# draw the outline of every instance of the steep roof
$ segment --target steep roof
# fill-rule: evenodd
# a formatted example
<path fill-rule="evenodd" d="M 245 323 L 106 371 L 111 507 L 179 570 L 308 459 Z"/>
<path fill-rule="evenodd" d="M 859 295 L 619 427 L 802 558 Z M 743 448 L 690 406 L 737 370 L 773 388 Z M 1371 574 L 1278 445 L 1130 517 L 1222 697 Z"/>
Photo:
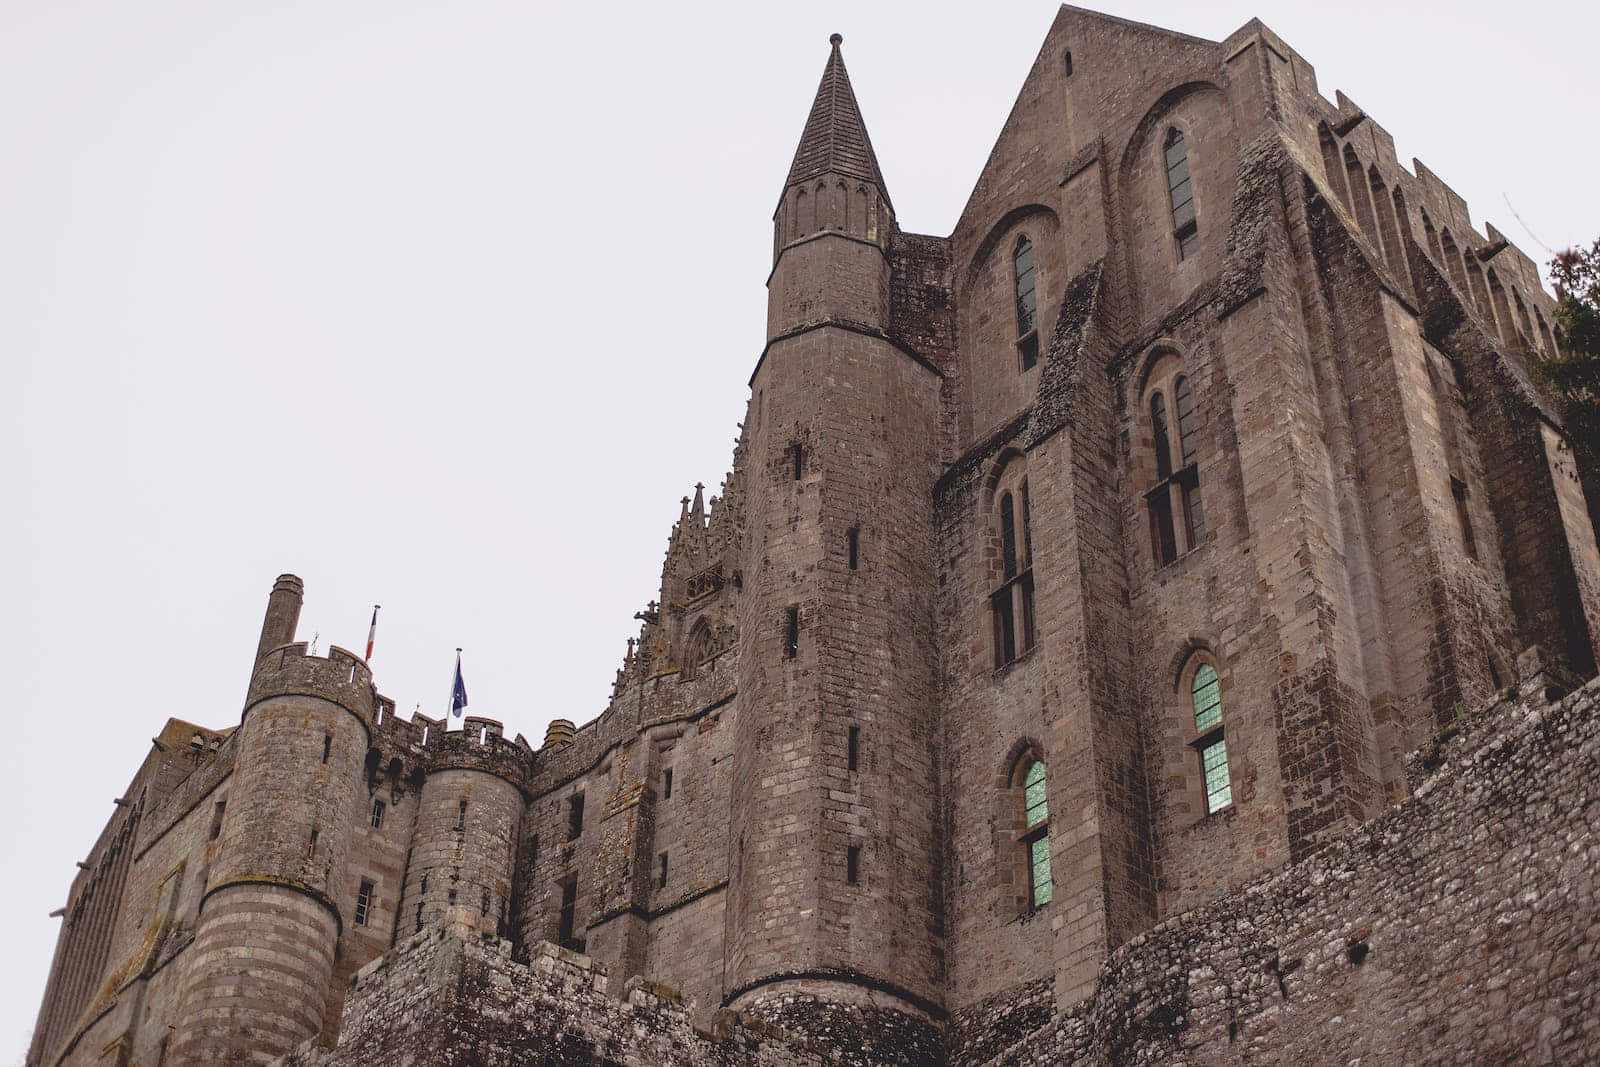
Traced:
<path fill-rule="evenodd" d="M 830 37 L 832 48 L 784 188 L 829 172 L 873 182 L 888 201 L 888 194 L 845 67 L 840 48 L 843 36 L 835 34 Z"/>

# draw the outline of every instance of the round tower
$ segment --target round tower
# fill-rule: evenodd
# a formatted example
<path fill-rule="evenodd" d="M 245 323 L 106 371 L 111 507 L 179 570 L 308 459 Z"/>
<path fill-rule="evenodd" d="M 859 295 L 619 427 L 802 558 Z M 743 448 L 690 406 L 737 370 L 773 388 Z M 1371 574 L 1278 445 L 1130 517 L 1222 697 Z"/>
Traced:
<path fill-rule="evenodd" d="M 932 484 L 936 476 L 940 374 L 890 333 L 891 251 L 898 230 L 834 36 L 827 66 L 775 217 L 775 261 L 769 284 L 769 341 L 755 372 L 745 475 L 746 513 L 739 606 L 739 675 L 724 979 L 726 1005 L 826 1034 L 833 1001 L 886 1012 L 872 1032 L 932 1049 L 941 1012 L 942 950 L 936 798 Z"/>
<path fill-rule="evenodd" d="M 503 933 L 509 920 L 516 844 L 524 810 L 533 753 L 525 747 L 504 738 L 499 721 L 468 716 L 461 731 L 439 732 L 428 741 L 428 771 L 422 787 L 399 916 L 399 932 L 402 937 L 440 921 L 467 921 L 483 930 Z"/>
<path fill-rule="evenodd" d="M 302 642 L 268 648 L 257 658 L 239 730 L 235 767 L 220 830 L 218 848 L 198 914 L 169 1061 L 175 1065 L 273 1059 L 321 1031 L 343 919 L 333 897 L 343 883 L 362 796 L 363 760 L 369 745 L 373 692 L 369 668 L 355 654 L 333 647 L 326 658 L 310 656 Z M 299 610 L 299 580 L 285 575 L 274 588 L 262 637 L 290 635 Z"/>

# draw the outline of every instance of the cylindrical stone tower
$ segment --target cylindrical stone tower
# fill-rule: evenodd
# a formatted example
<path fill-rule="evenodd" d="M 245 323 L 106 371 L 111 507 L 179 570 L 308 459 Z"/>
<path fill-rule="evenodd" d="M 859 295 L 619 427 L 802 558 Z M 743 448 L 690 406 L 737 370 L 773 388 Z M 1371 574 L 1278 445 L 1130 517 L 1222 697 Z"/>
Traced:
<path fill-rule="evenodd" d="M 503 737 L 500 722 L 468 716 L 462 730 L 436 733 L 428 742 L 428 770 L 421 793 L 399 917 L 399 933 L 403 937 L 427 925 L 445 921 L 470 921 L 480 929 L 503 933 L 509 920 L 516 844 L 525 807 L 532 751 Z"/>
<path fill-rule="evenodd" d="M 373 692 L 369 670 L 356 655 L 333 647 L 326 659 L 307 655 L 304 643 L 269 648 L 257 660 L 239 730 L 236 761 L 216 854 L 188 954 L 183 998 L 169 1056 L 169 1063 L 269 1062 L 322 1030 L 342 918 L 333 898 L 343 882 L 362 795 L 363 761 L 369 742 Z M 285 575 L 275 587 L 265 626 L 281 636 L 299 612 L 299 580 Z"/>
<path fill-rule="evenodd" d="M 937 466 L 940 372 L 889 335 L 893 214 L 842 63 L 837 38 L 775 218 L 777 259 L 769 283 L 769 342 L 752 380 L 754 399 L 744 484 L 748 508 L 741 564 L 739 679 L 724 980 L 726 1004 L 826 1037 L 832 1002 L 880 1010 L 867 1030 L 904 1055 L 935 1054 L 942 996 L 942 945 L 936 800 L 932 486 Z"/>

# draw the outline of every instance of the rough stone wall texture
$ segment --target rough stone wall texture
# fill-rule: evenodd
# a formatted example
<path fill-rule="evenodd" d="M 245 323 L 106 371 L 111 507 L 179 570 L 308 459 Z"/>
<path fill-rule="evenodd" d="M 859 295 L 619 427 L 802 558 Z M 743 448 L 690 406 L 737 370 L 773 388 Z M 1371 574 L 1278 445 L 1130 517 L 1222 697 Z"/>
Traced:
<path fill-rule="evenodd" d="M 186 986 L 231 998 L 239 966 L 280 984 L 251 993 L 261 1056 L 319 1024 L 331 1041 L 352 972 L 411 937 L 425 872 L 431 913 L 508 935 L 517 962 L 561 935 L 564 887 L 573 888 L 570 937 L 618 987 L 642 974 L 680 988 L 687 1022 L 712 1028 L 722 1007 L 759 1007 L 791 1036 L 750 1028 L 753 1055 L 790 1056 L 796 1031 L 925 1051 L 940 1027 L 956 1061 L 990 1060 L 1056 1013 L 1050 1057 L 1161 1049 L 1161 1014 L 1124 1021 L 1117 998 L 1181 951 L 1157 929 L 1137 952 L 1116 947 L 1195 907 L 1225 926 L 1241 888 L 1338 840 L 1418 788 L 1405 756 L 1510 680 L 1526 646 L 1591 673 L 1600 639 L 1600 563 L 1581 483 L 1529 366 L 1555 343 L 1536 267 L 1421 164 L 1402 166 L 1382 126 L 1341 93 L 1329 104 L 1306 61 L 1255 19 L 1219 43 L 1062 7 L 948 239 L 900 232 L 835 49 L 795 176 L 775 213 L 768 339 L 720 497 L 686 496 L 651 600 L 601 716 L 534 749 L 490 720 L 399 719 L 355 656 L 309 657 L 293 642 L 303 586 L 285 574 L 270 593 L 245 726 L 216 732 L 174 720 L 163 729 L 73 883 L 29 1062 L 152 1062 L 200 1054 L 180 1017 Z M 1160 481 L 1148 403 L 1182 373 L 1190 387 L 1201 526 L 1167 562 L 1151 543 L 1151 495 Z M 992 599 L 1006 584 L 997 495 L 1030 488 L 1035 646 L 997 667 Z M 1233 804 L 1207 814 L 1188 682 L 1202 658 L 1219 671 Z M 1030 910 L 1017 768 L 1036 755 L 1047 764 L 1052 902 Z M 1311 950 L 1280 952 L 1281 985 L 1244 974 L 1264 958 L 1239 949 L 1234 1049 L 1275 1010 L 1250 990 L 1289 991 L 1276 1019 L 1300 1012 Z M 1163 148 L 1182 134 L 1196 206 L 1197 245 L 1179 254 Z M 1033 246 L 1038 364 L 1024 369 L 1013 257 L 1022 237 Z M 1184 1032 L 1207 1046 L 1219 1026 L 1200 975 Z M 1356 1004 L 1387 952 L 1377 941 L 1341 996 Z M 1460 1007 L 1493 1017 L 1500 991 L 1468 985 Z M 675 1022 L 668 1046 L 713 1055 Z M 798 609 L 797 655 L 784 652 L 787 607 Z M 471 782 L 468 826 L 454 830 L 456 806 Z M 364 923 L 354 921 L 361 883 L 373 884 Z"/>

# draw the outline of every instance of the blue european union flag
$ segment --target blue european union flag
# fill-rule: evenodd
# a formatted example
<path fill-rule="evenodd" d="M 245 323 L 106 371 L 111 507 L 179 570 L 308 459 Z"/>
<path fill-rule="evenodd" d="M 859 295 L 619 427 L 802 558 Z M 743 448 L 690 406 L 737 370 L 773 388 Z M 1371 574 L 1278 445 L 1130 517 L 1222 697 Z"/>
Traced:
<path fill-rule="evenodd" d="M 451 704 L 451 711 L 454 716 L 460 717 L 462 710 L 468 706 L 468 699 L 464 684 L 461 667 L 460 654 L 458 650 L 458 657 L 454 680 Z"/>

